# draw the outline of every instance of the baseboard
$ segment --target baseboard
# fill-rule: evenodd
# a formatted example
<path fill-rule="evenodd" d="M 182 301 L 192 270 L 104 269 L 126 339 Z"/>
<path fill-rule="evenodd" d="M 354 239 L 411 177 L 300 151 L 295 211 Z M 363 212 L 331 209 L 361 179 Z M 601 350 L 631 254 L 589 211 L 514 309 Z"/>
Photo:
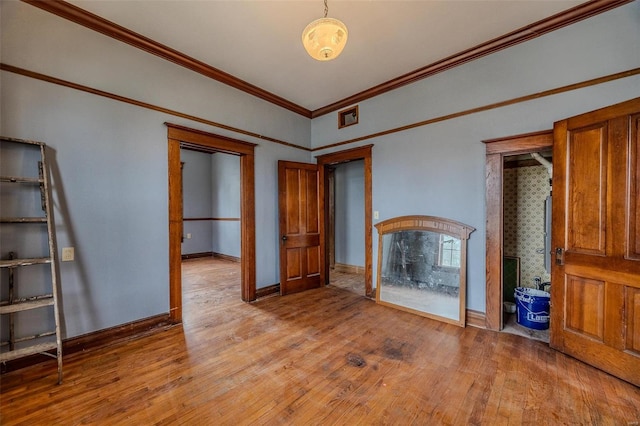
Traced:
<path fill-rule="evenodd" d="M 201 253 L 182 254 L 181 256 L 182 260 L 209 257 L 213 257 L 225 260 L 236 262 L 240 262 L 240 259 L 241 258 L 225 254 L 214 252 L 199 252 Z"/>
<path fill-rule="evenodd" d="M 466 325 L 467 325 L 479 328 L 486 328 L 486 314 L 478 311 L 467 309 L 466 312 Z"/>
<path fill-rule="evenodd" d="M 210 257 L 214 256 L 214 252 L 202 252 L 200 253 L 182 254 L 181 256 L 182 260 L 189 259 L 206 257 Z"/>
<path fill-rule="evenodd" d="M 212 255 L 213 257 L 231 261 L 236 262 L 240 262 L 240 257 L 237 257 L 225 254 L 213 252 Z"/>
<path fill-rule="evenodd" d="M 353 274 L 364 274 L 365 270 L 365 268 L 361 266 L 350 265 L 346 264 L 339 263 L 335 263 L 334 266 L 334 270 L 337 272 Z"/>
<path fill-rule="evenodd" d="M 120 343 L 157 333 L 177 325 L 171 321 L 168 313 L 158 315 L 86 334 L 66 339 L 62 341 L 63 358 L 69 355 L 79 352 L 84 352 L 99 349 L 116 343 Z M 17 370 L 44 362 L 53 360 L 52 358 L 45 355 L 38 354 L 17 359 L 0 364 L 0 373 L 2 374 Z M 53 354 L 54 350 L 49 352 Z"/>
<path fill-rule="evenodd" d="M 256 289 L 256 298 L 260 298 L 275 294 L 279 294 L 280 290 L 280 284 L 278 283 L 279 284 L 274 284 L 269 286 Z"/>

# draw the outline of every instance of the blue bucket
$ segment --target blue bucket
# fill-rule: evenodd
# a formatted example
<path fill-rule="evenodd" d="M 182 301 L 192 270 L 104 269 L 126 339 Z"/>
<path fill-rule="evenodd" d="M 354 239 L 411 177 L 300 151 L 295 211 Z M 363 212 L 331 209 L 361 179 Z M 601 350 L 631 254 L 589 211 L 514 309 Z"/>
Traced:
<path fill-rule="evenodd" d="M 549 329 L 550 301 L 550 293 L 532 288 L 519 287 L 515 291 L 515 296 L 517 307 L 517 323 L 531 329 L 544 330 Z"/>

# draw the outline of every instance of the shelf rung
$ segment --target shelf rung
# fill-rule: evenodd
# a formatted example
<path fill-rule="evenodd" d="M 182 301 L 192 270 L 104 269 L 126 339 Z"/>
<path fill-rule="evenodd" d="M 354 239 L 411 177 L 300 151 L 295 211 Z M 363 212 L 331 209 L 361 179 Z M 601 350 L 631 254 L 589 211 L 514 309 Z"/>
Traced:
<path fill-rule="evenodd" d="M 51 263 L 51 257 L 43 257 L 41 258 L 29 258 L 6 260 L 0 260 L 0 268 L 5 268 L 23 266 L 27 266 L 37 264 L 44 264 Z"/>
<path fill-rule="evenodd" d="M 40 178 L 34 177 L 35 178 L 27 177 L 22 177 L 4 176 L 0 176 L 0 182 L 21 183 L 36 183 L 34 184 L 44 183 L 44 180 Z"/>
<path fill-rule="evenodd" d="M 7 217 L 5 218 L 0 218 L 0 223 L 44 223 L 48 222 L 46 217 Z"/>
<path fill-rule="evenodd" d="M 10 304 L 0 306 L 0 314 L 5 314 L 23 311 L 41 308 L 43 307 L 50 306 L 54 304 L 54 300 L 52 296 L 48 296 L 43 298 Z"/>
<path fill-rule="evenodd" d="M 45 332 L 31 336 L 24 337 L 16 339 L 15 338 L 15 343 L 19 343 L 44 337 L 53 336 L 57 335 L 55 331 L 47 331 L 49 332 Z"/>
<path fill-rule="evenodd" d="M 44 343 L 12 351 L 0 353 L 0 362 L 8 361 L 26 356 L 40 353 L 48 351 L 53 349 L 57 349 L 57 345 L 54 341 L 53 343 Z"/>
<path fill-rule="evenodd" d="M 29 297 L 21 298 L 14 299 L 12 303 L 11 303 L 7 300 L 0 301 L 0 306 L 3 306 L 12 304 L 21 303 L 38 300 L 43 299 L 48 299 L 53 297 L 53 294 L 43 294 L 34 296 Z"/>
<path fill-rule="evenodd" d="M 28 144 L 32 145 L 45 146 L 44 142 L 38 141 L 29 140 L 14 138 L 2 136 L 0 136 L 0 142 L 8 142 L 13 143 Z"/>
<path fill-rule="evenodd" d="M 27 341 L 41 338 L 50 336 L 54 336 L 56 335 L 56 331 L 48 331 L 29 336 L 18 338 L 14 340 L 14 343 L 19 343 Z M 0 341 L 0 346 L 9 346 L 11 342 L 7 341 Z"/>

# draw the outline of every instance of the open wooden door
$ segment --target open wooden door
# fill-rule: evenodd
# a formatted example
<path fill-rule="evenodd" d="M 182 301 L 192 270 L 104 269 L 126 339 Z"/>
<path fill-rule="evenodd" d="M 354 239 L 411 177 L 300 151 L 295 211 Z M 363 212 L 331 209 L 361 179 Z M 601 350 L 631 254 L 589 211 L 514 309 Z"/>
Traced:
<path fill-rule="evenodd" d="M 320 287 L 324 281 L 324 268 L 321 263 L 318 166 L 314 164 L 278 161 L 279 196 L 280 259 L 280 294 L 284 295 Z"/>
<path fill-rule="evenodd" d="M 553 241 L 555 264 L 552 269 L 551 305 L 551 346 L 559 350 L 640 387 L 640 170 L 640 97 L 633 100 L 558 122 L 554 126 Z"/>

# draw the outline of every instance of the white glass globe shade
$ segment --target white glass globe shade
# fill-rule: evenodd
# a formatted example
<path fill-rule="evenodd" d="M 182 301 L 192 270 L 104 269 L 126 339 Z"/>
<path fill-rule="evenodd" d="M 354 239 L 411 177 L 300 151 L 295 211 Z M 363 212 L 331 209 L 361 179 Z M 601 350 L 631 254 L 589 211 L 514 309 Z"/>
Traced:
<path fill-rule="evenodd" d="M 303 45 L 310 56 L 317 60 L 324 61 L 335 59 L 343 50 L 347 40 L 348 34 L 346 26 L 339 20 L 332 18 L 320 18 L 310 23 L 303 31 L 302 38 Z"/>

